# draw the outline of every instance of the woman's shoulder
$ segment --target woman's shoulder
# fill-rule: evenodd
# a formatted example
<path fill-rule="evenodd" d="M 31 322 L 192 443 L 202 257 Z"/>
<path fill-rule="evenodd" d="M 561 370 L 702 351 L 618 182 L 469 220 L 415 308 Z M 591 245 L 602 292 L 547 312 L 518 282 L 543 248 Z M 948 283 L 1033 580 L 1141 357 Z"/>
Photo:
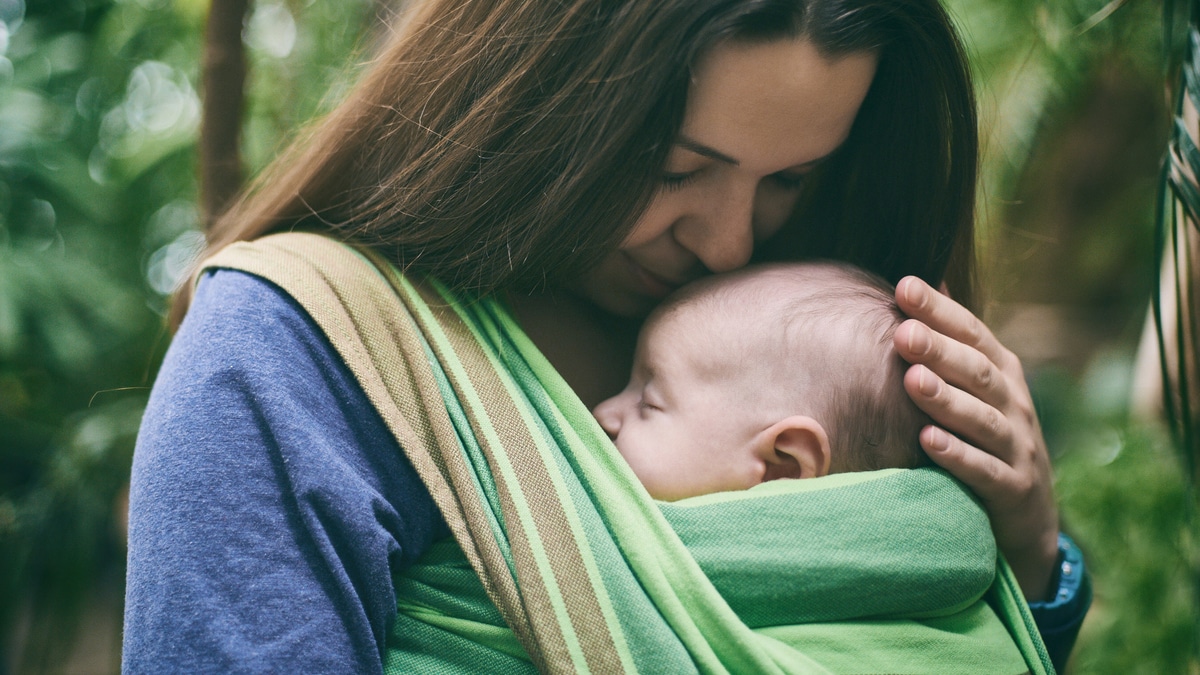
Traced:
<path fill-rule="evenodd" d="M 290 671 L 303 662 L 310 671 L 377 670 L 384 630 L 396 610 L 390 577 L 446 532 L 435 505 L 398 445 L 330 343 L 298 304 L 271 283 L 247 273 L 220 270 L 205 275 L 163 364 L 144 417 L 133 464 L 125 650 L 129 670 L 230 669 L 233 662 L 250 669 Z M 307 617 L 298 630 L 292 613 L 270 609 L 287 606 Z M 214 625 L 236 626 L 227 632 L 202 629 Z"/>
<path fill-rule="evenodd" d="M 292 489 L 313 489 L 341 502 L 370 493 L 390 505 L 388 511 L 405 521 L 405 534 L 421 541 L 403 547 L 403 551 L 421 549 L 441 523 L 435 507 L 403 451 L 351 372 L 319 327 L 296 301 L 268 280 L 244 272 L 222 269 L 206 273 L 199 281 L 192 304 L 173 341 L 156 380 L 139 435 L 140 460 L 170 455 L 169 464 L 189 470 L 198 466 L 229 466 L 231 461 L 260 464 L 267 484 L 277 480 L 265 467 L 286 465 Z M 188 447 L 187 459 L 178 457 L 177 448 Z"/>
<path fill-rule="evenodd" d="M 358 466 L 360 472 L 386 490 L 388 480 L 377 469 L 382 465 L 408 464 L 402 451 L 338 352 L 301 305 L 269 280 L 241 271 L 220 269 L 203 274 L 188 312 L 172 342 L 152 390 L 141 435 L 151 439 L 166 426 L 175 438 L 206 434 L 220 428 L 227 444 L 274 445 L 293 465 L 305 457 L 316 464 L 327 464 L 334 454 Z"/>
<path fill-rule="evenodd" d="M 325 335 L 303 307 L 285 291 L 265 278 L 240 270 L 214 269 L 201 274 L 187 312 L 171 342 L 155 385 L 159 389 L 177 379 L 183 379 L 189 386 L 226 383 L 228 378 L 235 377 L 245 386 L 252 386 L 263 393 L 286 394 L 290 391 L 302 392 L 316 386 L 341 390 L 355 387 L 352 376 Z"/>
<path fill-rule="evenodd" d="M 266 279 L 246 272 L 226 269 L 217 269 L 204 272 L 198 281 L 194 296 L 174 341 L 175 343 L 203 339 L 216 352 L 223 347 L 244 344 L 257 344 L 263 347 L 262 338 L 280 338 L 286 336 L 302 339 L 306 336 L 316 337 L 319 331 L 306 317 L 304 310 L 284 291 Z"/>
<path fill-rule="evenodd" d="M 184 441 L 224 456 L 239 446 L 244 457 L 272 446 L 294 467 L 306 462 L 325 466 L 336 457 L 357 467 L 354 471 L 386 492 L 391 485 L 386 475 L 398 464 L 407 465 L 402 451 L 337 351 L 304 309 L 281 289 L 261 277 L 238 271 L 221 269 L 203 274 L 188 312 L 174 338 L 153 387 L 141 433 L 140 445 L 146 446 L 158 439 L 175 446 Z M 209 443 L 210 436 L 219 436 L 222 443 Z"/>

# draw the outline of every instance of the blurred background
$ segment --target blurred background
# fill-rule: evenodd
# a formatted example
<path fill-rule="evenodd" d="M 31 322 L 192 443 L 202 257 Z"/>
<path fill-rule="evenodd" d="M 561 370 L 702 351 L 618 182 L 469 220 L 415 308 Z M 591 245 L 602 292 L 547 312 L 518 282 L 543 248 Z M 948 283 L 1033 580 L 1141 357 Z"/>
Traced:
<path fill-rule="evenodd" d="M 170 339 L 163 322 L 168 299 L 202 244 L 205 207 L 199 186 L 202 69 L 209 0 L 0 0 L 0 673 L 114 673 L 119 671 L 124 559 L 125 488 L 138 424 L 159 360 Z M 985 153 L 981 218 L 986 317 L 1005 343 L 1023 358 L 1054 460 L 1065 528 L 1083 547 L 1096 584 L 1096 598 L 1070 668 L 1075 673 L 1195 673 L 1197 551 L 1194 485 L 1162 426 L 1130 414 L 1133 364 L 1157 273 L 1154 224 L 1157 187 L 1169 126 L 1168 42 L 1161 3 L 1148 0 L 947 0 L 969 46 L 978 83 Z M 249 69 L 241 120 L 241 163 L 247 176 L 263 166 L 299 126 L 337 101 L 390 13 L 392 0 L 253 0 L 241 32 Z M 237 110 L 240 94 L 215 85 L 207 103 Z"/>

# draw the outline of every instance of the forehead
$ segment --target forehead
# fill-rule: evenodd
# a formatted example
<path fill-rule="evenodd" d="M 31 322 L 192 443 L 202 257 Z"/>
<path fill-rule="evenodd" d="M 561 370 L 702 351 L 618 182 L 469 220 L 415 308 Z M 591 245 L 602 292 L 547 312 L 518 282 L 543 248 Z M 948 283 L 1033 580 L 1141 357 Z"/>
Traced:
<path fill-rule="evenodd" d="M 715 46 L 696 66 L 682 133 L 687 137 L 709 145 L 755 169 L 770 171 L 808 162 L 828 155 L 848 137 L 850 127 L 874 76 L 877 57 L 870 53 L 854 53 L 829 60 L 805 39 L 784 39 L 763 43 L 726 42 Z"/>
<path fill-rule="evenodd" d="M 728 378 L 745 372 L 749 360 L 763 357 L 762 343 L 773 322 L 755 321 L 754 315 L 762 313 L 746 307 L 727 294 L 718 293 L 690 299 L 653 315 L 644 326 L 641 349 L 643 361 L 657 373 L 688 373 L 703 379 Z"/>
<path fill-rule="evenodd" d="M 712 314 L 703 310 L 697 311 L 694 300 L 680 304 L 673 304 L 653 313 L 644 324 L 641 335 L 642 348 L 646 355 L 658 359 L 711 351 L 711 339 L 721 332 L 704 314 Z"/>
<path fill-rule="evenodd" d="M 702 373 L 713 375 L 728 371 L 769 378 L 783 374 L 782 362 L 815 369 L 858 353 L 885 334 L 887 314 L 871 310 L 877 303 L 861 298 L 854 290 L 864 283 L 837 270 L 816 266 L 800 268 L 763 268 L 698 282 L 689 298 L 672 301 L 651 316 L 643 331 L 644 345 L 655 360 L 670 359 L 696 365 Z"/>

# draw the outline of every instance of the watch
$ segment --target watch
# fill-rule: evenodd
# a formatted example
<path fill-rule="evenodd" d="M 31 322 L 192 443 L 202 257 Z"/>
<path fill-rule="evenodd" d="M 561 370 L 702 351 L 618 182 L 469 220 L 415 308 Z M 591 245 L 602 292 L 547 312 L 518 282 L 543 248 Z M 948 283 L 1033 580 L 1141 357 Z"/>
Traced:
<path fill-rule="evenodd" d="M 1058 560 L 1055 572 L 1056 582 L 1054 596 L 1045 601 L 1029 603 L 1030 609 L 1034 611 L 1038 624 L 1050 630 L 1078 623 L 1086 612 L 1091 603 L 1091 586 L 1085 567 L 1081 551 L 1071 538 L 1060 532 L 1058 538 Z"/>

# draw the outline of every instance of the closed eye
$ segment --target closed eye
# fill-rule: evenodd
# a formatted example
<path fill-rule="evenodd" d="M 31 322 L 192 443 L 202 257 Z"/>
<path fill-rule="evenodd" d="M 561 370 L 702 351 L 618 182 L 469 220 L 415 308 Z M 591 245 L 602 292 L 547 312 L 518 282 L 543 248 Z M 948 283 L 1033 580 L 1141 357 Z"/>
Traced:
<path fill-rule="evenodd" d="M 672 192 L 683 188 L 695 181 L 699 174 L 698 170 L 684 173 L 664 173 L 660 179 L 660 184 L 665 191 Z"/>

